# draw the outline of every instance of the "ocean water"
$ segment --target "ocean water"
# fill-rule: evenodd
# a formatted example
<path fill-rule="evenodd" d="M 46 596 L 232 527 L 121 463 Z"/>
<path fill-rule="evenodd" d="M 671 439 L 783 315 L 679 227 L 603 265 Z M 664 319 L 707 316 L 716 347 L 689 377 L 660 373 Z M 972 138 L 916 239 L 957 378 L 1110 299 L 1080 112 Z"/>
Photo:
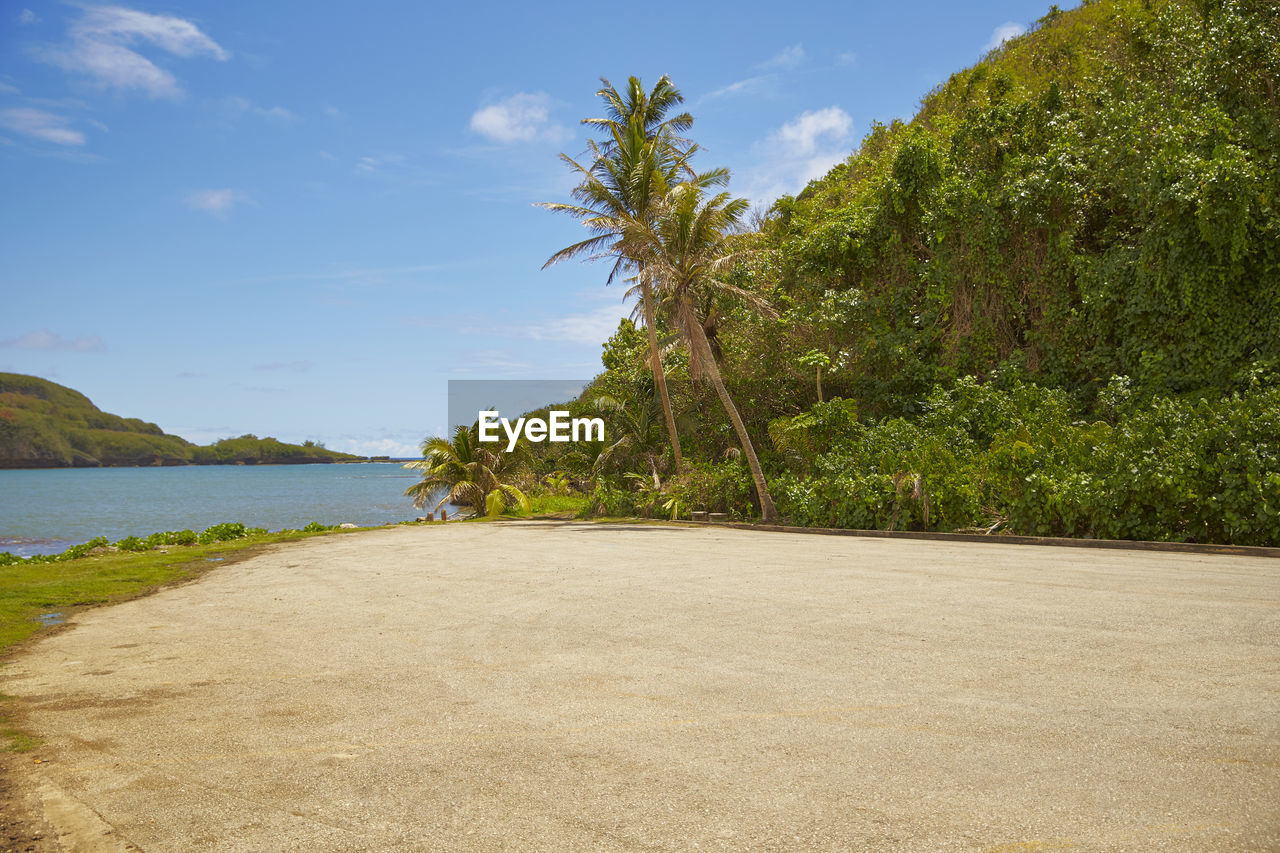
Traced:
<path fill-rule="evenodd" d="M 328 525 L 348 522 L 366 527 L 407 520 L 422 514 L 403 493 L 420 475 L 393 463 L 251 466 L 190 466 L 155 468 L 107 468 L 27 470 L 0 470 L 0 550 L 25 556 L 57 552 L 100 535 L 115 541 L 129 535 L 144 536 L 157 531 L 190 529 L 198 531 L 220 522 L 238 522 L 268 529 L 299 528 L 314 520 Z"/>

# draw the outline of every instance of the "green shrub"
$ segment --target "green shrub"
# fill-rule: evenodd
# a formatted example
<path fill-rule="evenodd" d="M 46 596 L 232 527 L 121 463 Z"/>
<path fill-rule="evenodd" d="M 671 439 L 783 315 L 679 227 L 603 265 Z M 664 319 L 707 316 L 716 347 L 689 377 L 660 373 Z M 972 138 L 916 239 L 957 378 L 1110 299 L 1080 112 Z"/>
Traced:
<path fill-rule="evenodd" d="M 665 485 L 665 493 L 668 500 L 675 500 L 673 507 L 680 507 L 679 515 L 687 515 L 688 511 L 699 510 L 727 513 L 736 519 L 749 518 L 756 515 L 753 502 L 753 484 L 750 471 L 743 461 L 731 461 L 718 464 L 690 461 L 684 472 L 670 479 Z"/>
<path fill-rule="evenodd" d="M 211 526 L 198 535 L 199 543 L 206 544 L 221 541 L 227 541 L 242 538 L 246 535 L 246 528 L 244 524 L 238 523 L 224 523 Z"/>
<path fill-rule="evenodd" d="M 132 551 L 137 552 L 150 550 L 152 546 L 144 539 L 134 536 L 128 536 L 116 542 L 115 545 L 120 551 Z"/>
<path fill-rule="evenodd" d="M 645 504 L 642 511 L 642 502 L 640 494 L 605 480 L 600 480 L 590 494 L 585 515 L 592 516 L 625 517 L 651 514 L 649 506 Z"/>
<path fill-rule="evenodd" d="M 1017 380 L 1002 386 L 965 380 L 930 394 L 917 419 L 888 418 L 849 430 L 842 442 L 816 455 L 810 467 L 773 479 L 779 511 L 801 525 L 874 529 L 949 530 L 998 526 L 1017 534 L 1267 545 L 1280 545 L 1280 388 L 1257 388 L 1218 399 L 1134 398 L 1122 379 L 1114 379 L 1099 395 L 1097 412 L 1107 420 L 1085 420 L 1066 394 Z"/>
<path fill-rule="evenodd" d="M 77 559 L 88 555 L 90 551 L 100 547 L 105 547 L 109 545 L 109 541 L 105 536 L 96 537 L 78 545 L 72 546 L 57 556 L 62 560 L 66 560 Z"/>

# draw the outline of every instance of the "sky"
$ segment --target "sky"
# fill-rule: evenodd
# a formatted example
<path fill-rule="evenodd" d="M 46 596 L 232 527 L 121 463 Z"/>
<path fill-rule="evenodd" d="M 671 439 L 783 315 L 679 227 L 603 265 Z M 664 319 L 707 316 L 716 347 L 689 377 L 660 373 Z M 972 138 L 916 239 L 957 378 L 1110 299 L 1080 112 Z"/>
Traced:
<path fill-rule="evenodd" d="M 699 168 L 730 167 L 732 191 L 763 207 L 847 158 L 876 120 L 909 119 L 929 90 L 1044 14 L 1049 3 L 1029 0 L 599 4 L 373 2 L 368 4 L 246 0 L 112 4 L 0 0 L 0 371 L 38 375 L 83 392 L 105 411 L 146 420 L 198 444 L 248 433 L 367 455 L 411 456 L 423 438 L 446 428 L 448 379 L 583 379 L 599 373 L 601 345 L 629 310 L 622 285 L 605 286 L 607 265 L 572 262 L 541 270 L 547 257 L 585 234 L 576 222 L 533 205 L 566 200 L 575 181 L 557 155 L 583 153 L 589 135 L 579 120 L 600 114 L 599 79 L 671 77 L 694 116 Z"/>

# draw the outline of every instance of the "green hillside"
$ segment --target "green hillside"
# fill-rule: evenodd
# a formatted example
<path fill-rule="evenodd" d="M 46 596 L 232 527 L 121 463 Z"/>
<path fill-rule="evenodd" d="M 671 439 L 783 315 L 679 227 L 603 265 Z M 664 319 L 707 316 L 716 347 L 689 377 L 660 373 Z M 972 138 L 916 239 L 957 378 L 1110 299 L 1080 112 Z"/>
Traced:
<path fill-rule="evenodd" d="M 253 436 L 224 440 L 209 446 L 196 446 L 179 437 L 166 434 L 155 424 L 102 412 L 83 394 L 41 378 L 0 372 L 0 468 L 32 468 L 200 464 L 293 464 L 355 460 L 361 457 L 329 451 L 321 447 L 286 444 L 271 438 L 259 439 Z"/>
<path fill-rule="evenodd" d="M 929 530 L 1280 545 L 1280 6 L 1272 0 L 1095 0 L 1064 12 L 1053 6 L 1035 26 L 925 94 L 913 119 L 874 125 L 857 150 L 820 179 L 742 224 L 730 201 L 679 177 L 714 165 L 688 161 L 681 140 L 661 135 L 637 84 L 605 109 L 626 120 L 579 171 L 572 205 L 551 205 L 588 225 L 601 247 L 633 271 L 647 268 L 656 341 L 626 321 L 605 345 L 604 370 L 577 404 L 586 413 L 606 394 L 610 447 L 536 453 L 522 487 L 572 481 L 604 515 L 677 515 L 698 508 L 822 527 Z M 649 363 L 654 342 L 661 349 L 662 384 Z M 671 416 L 659 404 L 668 387 Z"/>
<path fill-rule="evenodd" d="M 1280 5 L 1242 0 L 1098 0 L 1068 12 L 1050 11 L 1032 32 L 1013 40 L 927 95 L 913 121 L 876 126 L 856 153 L 794 199 L 783 199 L 765 230 L 778 261 L 761 284 L 777 289 L 790 318 L 766 344 L 800 356 L 814 347 L 831 358 L 830 389 L 878 412 L 910 412 L 935 383 L 1012 366 L 1040 384 L 1067 389 L 1087 404 L 1112 375 L 1124 375 L 1148 393 L 1224 392 L 1246 388 L 1259 376 L 1274 381 L 1280 368 L 1280 50 Z M 741 357 L 752 362 L 760 351 L 749 346 Z"/>

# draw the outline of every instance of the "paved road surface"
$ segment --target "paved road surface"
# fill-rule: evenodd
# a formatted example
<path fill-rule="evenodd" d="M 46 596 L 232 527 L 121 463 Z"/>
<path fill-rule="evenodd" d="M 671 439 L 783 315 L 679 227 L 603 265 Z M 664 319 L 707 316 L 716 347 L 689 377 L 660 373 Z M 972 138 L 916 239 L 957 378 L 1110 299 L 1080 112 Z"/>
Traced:
<path fill-rule="evenodd" d="M 23 697 L 28 723 L 49 744 L 19 782 L 38 793 L 66 843 L 160 851 L 373 850 L 1276 850 L 1280 842 L 1280 561 L 1255 558 L 832 537 L 711 529 L 537 522 L 400 528 L 307 541 L 217 570 L 197 583 L 80 616 L 77 627 L 40 643 L 0 674 L 0 690 Z"/>

